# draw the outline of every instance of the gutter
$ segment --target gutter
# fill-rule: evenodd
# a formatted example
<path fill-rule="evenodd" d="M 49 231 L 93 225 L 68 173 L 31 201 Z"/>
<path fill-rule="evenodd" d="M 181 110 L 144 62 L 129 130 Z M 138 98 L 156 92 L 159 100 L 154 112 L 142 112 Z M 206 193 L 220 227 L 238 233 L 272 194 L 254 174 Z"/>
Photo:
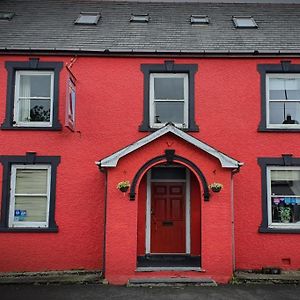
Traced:
<path fill-rule="evenodd" d="M 220 57 L 228 56 L 229 57 L 277 57 L 288 56 L 288 57 L 295 56 L 300 57 L 300 50 L 222 50 L 185 50 L 149 49 L 121 49 L 109 48 L 105 49 L 73 48 L 36 48 L 26 47 L 22 48 L 4 47 L 0 47 L 0 55 L 35 55 L 64 56 L 75 55 L 101 57 L 123 57 L 129 56 L 148 57 L 150 56 L 157 57 Z"/>

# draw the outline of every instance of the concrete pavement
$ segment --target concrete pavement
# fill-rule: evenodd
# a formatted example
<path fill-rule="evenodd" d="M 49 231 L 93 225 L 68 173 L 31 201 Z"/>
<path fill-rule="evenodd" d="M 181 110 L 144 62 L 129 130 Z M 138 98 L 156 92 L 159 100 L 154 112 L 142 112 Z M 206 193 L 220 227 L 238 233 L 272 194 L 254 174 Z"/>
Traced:
<path fill-rule="evenodd" d="M 95 300 L 104 299 L 119 300 L 123 299 L 136 300 L 194 300 L 198 299 L 205 300 L 211 299 L 216 300 L 252 300 L 256 299 L 271 300 L 300 300 L 300 285 L 275 285 L 271 284 L 267 285 L 226 285 L 214 287 L 168 287 L 138 288 L 118 286 L 113 286 L 97 284 L 74 284 L 72 285 L 0 285 L 0 300 L 22 300 L 26 299 L 35 300 Z"/>

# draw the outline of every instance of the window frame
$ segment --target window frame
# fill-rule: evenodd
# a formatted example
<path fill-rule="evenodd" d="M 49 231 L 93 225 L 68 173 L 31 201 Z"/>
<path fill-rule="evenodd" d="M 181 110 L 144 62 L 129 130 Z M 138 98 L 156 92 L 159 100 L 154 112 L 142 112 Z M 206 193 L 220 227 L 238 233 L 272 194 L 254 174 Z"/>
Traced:
<path fill-rule="evenodd" d="M 278 100 L 270 100 L 270 79 L 273 78 L 285 79 L 288 78 L 292 79 L 293 78 L 299 78 L 300 80 L 300 72 L 299 74 L 295 73 L 294 74 L 288 73 L 283 74 L 279 73 L 275 73 L 269 74 L 270 73 L 266 74 L 266 118 L 267 128 L 291 129 L 300 129 L 300 124 L 271 124 L 270 121 L 270 102 L 290 102 L 288 103 L 294 102 L 298 102 L 300 105 L 300 98 L 297 100 L 286 100 L 282 99 Z"/>
<path fill-rule="evenodd" d="M 158 129 L 166 125 L 166 123 L 156 123 L 154 122 L 155 112 L 155 102 L 183 102 L 184 106 L 183 116 L 184 122 L 183 124 L 178 123 L 174 123 L 175 126 L 179 128 L 183 128 L 188 127 L 188 98 L 189 93 L 188 88 L 188 74 L 184 73 L 151 73 L 150 76 L 150 88 L 149 95 L 150 107 L 149 109 L 150 127 Z M 155 99 L 155 85 L 154 83 L 156 78 L 183 78 L 184 82 L 184 98 L 182 99 Z M 184 126 L 184 124 L 187 124 L 187 126 Z"/>
<path fill-rule="evenodd" d="M 258 163 L 261 169 L 261 186 L 262 208 L 262 221 L 259 227 L 259 233 L 300 233 L 300 224 L 296 224 L 290 223 L 286 224 L 280 223 L 272 223 L 271 200 L 271 179 L 270 175 L 271 170 L 300 170 L 300 158 L 295 158 L 290 154 L 285 154 L 280 158 L 274 158 L 268 157 L 258 158 Z"/>
<path fill-rule="evenodd" d="M 19 127 L 50 127 L 52 126 L 53 118 L 53 105 L 54 73 L 53 71 L 33 71 L 17 70 L 16 73 L 16 82 L 15 86 L 14 103 L 14 122 L 15 122 L 14 126 Z M 51 77 L 50 90 L 50 97 L 35 97 L 37 98 L 50 98 L 50 121 L 48 122 L 29 122 L 31 121 L 26 122 L 18 121 L 19 119 L 20 104 L 19 106 L 20 94 L 19 95 L 20 90 L 20 76 L 22 75 L 34 76 L 43 75 L 50 75 Z M 29 97 L 31 101 L 34 97 Z"/>
<path fill-rule="evenodd" d="M 58 232 L 58 228 L 55 221 L 56 182 L 57 167 L 60 162 L 60 156 L 38 156 L 33 152 L 27 152 L 25 156 L 0 156 L 0 161 L 3 166 L 2 195 L 0 228 L 0 232 Z M 48 186 L 47 193 L 48 199 L 47 218 L 47 222 L 22 222 L 22 224 L 13 224 L 14 212 L 13 208 L 15 203 L 14 196 L 14 190 L 15 178 L 14 170 L 19 169 L 37 169 L 46 168 L 48 171 Z"/>
<path fill-rule="evenodd" d="M 300 132 L 300 124 L 274 124 L 269 124 L 269 113 L 268 88 L 268 81 L 267 76 L 285 76 L 283 75 L 292 76 L 300 76 L 300 64 L 293 64 L 289 61 L 281 61 L 280 64 L 258 64 L 257 69 L 260 74 L 261 103 L 261 120 L 257 131 L 264 132 Z"/>
<path fill-rule="evenodd" d="M 267 190 L 267 198 L 268 198 L 267 202 L 268 208 L 268 228 L 280 228 L 284 229 L 287 228 L 294 229 L 292 228 L 300 229 L 300 221 L 299 224 L 291 223 L 277 223 L 273 222 L 272 217 L 272 207 L 271 186 L 271 171 L 274 170 L 285 170 L 283 171 L 293 170 L 300 171 L 300 165 L 299 167 L 295 166 L 267 166 L 267 174 L 266 178 Z M 292 197 L 296 197 L 298 196 L 294 196 Z"/>
<path fill-rule="evenodd" d="M 15 227 L 35 227 L 39 228 L 44 227 L 48 227 L 49 223 L 49 215 L 50 197 L 51 175 L 51 165 L 47 164 L 43 165 L 37 165 L 11 164 L 11 186 L 10 201 L 9 214 L 8 223 L 8 227 L 12 228 Z M 47 196 L 47 207 L 46 216 L 47 218 L 45 222 L 36 222 L 14 221 L 15 202 L 16 191 L 15 193 L 16 182 L 16 178 L 17 170 L 33 170 L 35 169 L 39 170 L 42 169 L 47 170 L 47 193 L 42 196 Z M 34 196 L 39 196 L 36 194 L 31 194 Z"/>
<path fill-rule="evenodd" d="M 154 131 L 158 129 L 151 127 L 150 118 L 150 74 L 155 73 L 160 73 L 166 75 L 166 74 L 179 73 L 187 74 L 188 78 L 188 116 L 188 126 L 181 129 L 185 131 L 198 132 L 199 128 L 195 121 L 195 110 L 194 91 L 195 87 L 194 80 L 195 74 L 198 70 L 198 64 L 175 64 L 174 61 L 166 61 L 162 64 L 141 64 L 141 70 L 144 75 L 144 96 L 143 119 L 142 123 L 139 127 L 139 131 Z"/>
<path fill-rule="evenodd" d="M 7 91 L 6 110 L 5 119 L 1 126 L 2 131 L 3 130 L 61 130 L 62 126 L 58 119 L 59 90 L 59 75 L 61 70 L 63 66 L 63 62 L 40 62 L 38 58 L 33 58 L 28 61 L 6 61 L 5 64 L 8 73 L 7 82 Z M 50 115 L 51 125 L 47 122 L 23 122 L 16 124 L 16 107 L 15 103 L 16 97 L 17 80 L 17 76 L 18 72 L 24 72 L 28 72 L 32 71 L 37 72 L 53 72 L 53 86 L 52 91 L 53 95 L 52 108 L 51 117 Z"/>

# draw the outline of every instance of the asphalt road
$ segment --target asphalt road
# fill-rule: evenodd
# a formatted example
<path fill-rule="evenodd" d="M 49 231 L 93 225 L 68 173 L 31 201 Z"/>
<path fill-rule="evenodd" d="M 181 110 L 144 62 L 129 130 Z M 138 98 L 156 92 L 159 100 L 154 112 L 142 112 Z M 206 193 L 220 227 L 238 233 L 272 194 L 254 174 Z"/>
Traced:
<path fill-rule="evenodd" d="M 256 299 L 289 300 L 291 299 L 300 300 L 300 285 L 227 285 L 215 287 L 139 287 L 129 288 L 125 287 L 109 286 L 103 285 L 89 284 L 87 285 L 0 285 L 0 299 L 3 300 L 51 300 L 89 300 L 108 299 L 117 300 L 121 299 L 138 300 L 169 300 L 173 299 L 180 300 L 192 300 L 201 299 L 205 300 L 209 299 L 220 300 L 226 299 L 235 300 L 251 300 Z"/>

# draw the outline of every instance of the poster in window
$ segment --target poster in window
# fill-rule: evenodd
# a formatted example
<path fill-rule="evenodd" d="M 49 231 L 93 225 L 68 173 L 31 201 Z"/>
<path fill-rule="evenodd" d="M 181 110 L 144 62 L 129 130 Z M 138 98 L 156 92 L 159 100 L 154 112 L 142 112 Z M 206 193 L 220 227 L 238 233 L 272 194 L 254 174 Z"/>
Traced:
<path fill-rule="evenodd" d="M 75 80 L 71 74 L 70 74 L 68 78 L 67 84 L 66 101 L 66 121 L 65 126 L 69 128 L 71 131 L 75 131 L 75 118 L 76 98 L 76 89 Z"/>

